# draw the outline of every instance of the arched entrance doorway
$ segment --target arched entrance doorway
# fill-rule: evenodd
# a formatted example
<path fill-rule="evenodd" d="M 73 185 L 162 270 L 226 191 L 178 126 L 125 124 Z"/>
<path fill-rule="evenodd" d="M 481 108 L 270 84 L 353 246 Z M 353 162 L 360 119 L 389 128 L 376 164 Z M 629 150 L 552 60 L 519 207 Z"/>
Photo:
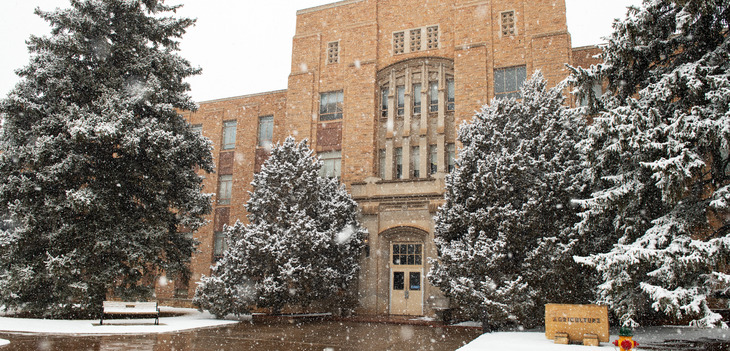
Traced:
<path fill-rule="evenodd" d="M 424 242 L 428 233 L 415 227 L 397 227 L 384 231 L 381 235 L 383 243 L 387 244 L 389 275 L 389 303 L 388 310 L 390 315 L 424 315 L 425 286 L 424 282 L 425 274 L 425 264 L 426 260 Z"/>

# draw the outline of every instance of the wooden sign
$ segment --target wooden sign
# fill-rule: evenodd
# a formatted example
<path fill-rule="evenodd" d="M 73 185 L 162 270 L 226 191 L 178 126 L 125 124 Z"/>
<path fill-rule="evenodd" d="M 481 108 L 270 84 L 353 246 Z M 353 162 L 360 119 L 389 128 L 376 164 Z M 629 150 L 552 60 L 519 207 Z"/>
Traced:
<path fill-rule="evenodd" d="M 609 342 L 609 328 L 607 307 L 598 305 L 545 304 L 545 322 L 546 338 L 556 340 L 556 334 L 559 339 L 564 339 L 567 333 L 567 341 L 574 342 L 587 343 L 583 340 L 591 340 L 597 338 L 601 342 Z"/>

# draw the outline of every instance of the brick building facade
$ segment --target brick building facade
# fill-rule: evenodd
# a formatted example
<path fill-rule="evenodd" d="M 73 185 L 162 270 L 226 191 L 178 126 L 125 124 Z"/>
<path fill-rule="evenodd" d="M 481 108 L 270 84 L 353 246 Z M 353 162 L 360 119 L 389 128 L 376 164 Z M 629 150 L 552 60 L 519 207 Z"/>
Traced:
<path fill-rule="evenodd" d="M 266 158 L 269 146 L 289 136 L 307 140 L 325 162 L 323 174 L 340 177 L 360 206 L 362 223 L 369 231 L 359 284 L 359 314 L 434 315 L 449 303 L 424 277 L 430 267 L 427 259 L 436 257 L 433 216 L 442 202 L 445 176 L 453 166 L 458 126 L 494 97 L 519 97 L 519 84 L 536 70 L 541 70 L 551 86 L 568 76 L 565 64 L 587 65 L 595 62 L 596 47 L 573 49 L 567 29 L 564 0 L 347 0 L 299 11 L 293 44 L 292 63 L 287 90 L 202 102 L 198 111 L 184 116 L 213 142 L 217 173 L 206 176 L 203 191 L 216 193 L 210 224 L 193 235 L 200 241 L 199 252 L 192 258 L 192 281 L 188 286 L 173 280 L 158 289 L 158 298 L 190 301 L 199 277 L 210 273 L 210 266 L 223 249 L 222 227 L 245 219 L 245 207 L 253 176 Z"/>

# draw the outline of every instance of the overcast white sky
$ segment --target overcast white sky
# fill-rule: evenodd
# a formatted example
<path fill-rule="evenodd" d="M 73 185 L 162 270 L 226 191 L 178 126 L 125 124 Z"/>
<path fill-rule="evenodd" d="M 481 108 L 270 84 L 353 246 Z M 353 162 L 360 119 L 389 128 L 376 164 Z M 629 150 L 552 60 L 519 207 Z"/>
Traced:
<path fill-rule="evenodd" d="M 203 73 L 190 79 L 193 99 L 200 101 L 284 89 L 290 72 L 291 48 L 297 10 L 334 2 L 334 0 L 270 0 L 262 1 L 240 0 L 167 0 L 168 4 L 184 3 L 185 7 L 177 13 L 181 16 L 197 18 L 197 25 L 189 29 L 182 41 L 182 55 L 194 65 L 203 67 Z M 28 63 L 28 55 L 25 41 L 30 34 L 44 35 L 50 32 L 48 24 L 32 13 L 35 7 L 47 10 L 68 6 L 69 0 L 0 0 L 0 49 L 0 97 L 5 97 L 19 79 L 13 72 Z M 611 30 L 611 24 L 614 18 L 623 18 L 629 5 L 639 5 L 642 0 L 566 0 L 568 25 L 574 47 L 601 43 Z"/>

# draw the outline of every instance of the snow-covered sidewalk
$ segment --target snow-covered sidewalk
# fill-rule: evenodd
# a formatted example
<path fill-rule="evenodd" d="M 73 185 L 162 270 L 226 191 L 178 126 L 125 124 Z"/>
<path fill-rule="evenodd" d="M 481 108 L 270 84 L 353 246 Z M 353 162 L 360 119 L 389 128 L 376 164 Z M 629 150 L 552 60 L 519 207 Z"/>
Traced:
<path fill-rule="evenodd" d="M 611 350 L 617 349 L 612 343 L 603 343 L 598 347 L 591 347 L 579 345 L 559 345 L 546 338 L 544 332 L 530 332 L 499 332 L 484 334 L 458 350 L 459 351 L 476 351 L 493 349 L 498 350 L 523 351 L 532 351 L 536 350 L 545 351 L 588 351 Z M 696 340 L 705 339 L 730 340 L 730 329 L 712 328 L 700 328 L 680 326 L 663 326 L 661 327 L 641 327 L 634 330 L 634 339 L 641 345 L 662 343 L 667 340 Z M 610 341 L 618 339 L 617 335 L 611 334 Z"/>
<path fill-rule="evenodd" d="M 124 319 L 115 319 L 105 320 L 105 325 L 99 325 L 99 320 L 55 320 L 0 317 L 0 332 L 12 332 L 54 334 L 145 334 L 174 332 L 193 329 L 219 326 L 238 323 L 238 320 L 220 320 L 206 312 L 200 312 L 194 309 L 164 307 L 160 307 L 162 312 L 175 312 L 183 315 L 172 317 L 161 317 L 158 325 L 154 325 L 154 318 Z"/>
<path fill-rule="evenodd" d="M 613 349 L 614 345 L 607 343 L 602 343 L 600 347 L 594 347 L 578 345 L 564 345 L 556 344 L 551 340 L 546 339 L 544 332 L 495 332 L 482 335 L 470 343 L 457 350 L 460 351 L 466 351 L 489 350 L 532 351 L 538 350 L 543 351 L 568 351 L 572 350 L 579 351 L 591 351 L 606 350 L 609 346 Z"/>

